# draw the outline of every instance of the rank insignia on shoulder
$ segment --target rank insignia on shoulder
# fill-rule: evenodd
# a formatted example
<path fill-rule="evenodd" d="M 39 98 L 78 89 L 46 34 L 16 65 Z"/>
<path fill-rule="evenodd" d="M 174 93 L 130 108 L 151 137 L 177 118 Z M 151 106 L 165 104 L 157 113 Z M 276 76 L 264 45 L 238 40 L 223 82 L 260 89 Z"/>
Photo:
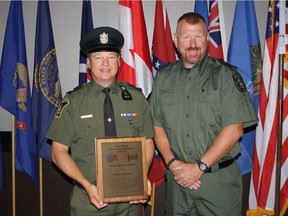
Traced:
<path fill-rule="evenodd" d="M 237 73 L 233 75 L 233 79 L 236 86 L 239 91 L 243 93 L 247 91 L 246 86 L 243 80 L 241 75 Z"/>
<path fill-rule="evenodd" d="M 131 95 L 128 91 L 126 86 L 121 84 L 120 83 L 120 87 L 122 92 L 122 96 L 123 100 L 132 100 L 132 96 Z"/>
<path fill-rule="evenodd" d="M 56 110 L 55 114 L 55 118 L 60 118 L 63 110 L 64 110 L 64 109 L 69 103 L 69 102 L 66 98 L 62 98 L 61 104 L 63 104 Z"/>

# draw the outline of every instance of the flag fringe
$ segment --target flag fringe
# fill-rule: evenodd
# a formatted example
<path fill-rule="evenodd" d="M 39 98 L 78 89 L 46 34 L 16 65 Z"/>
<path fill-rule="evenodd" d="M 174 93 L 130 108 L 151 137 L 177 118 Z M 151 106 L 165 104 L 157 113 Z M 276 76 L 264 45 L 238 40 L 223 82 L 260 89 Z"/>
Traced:
<path fill-rule="evenodd" d="M 251 210 L 247 210 L 246 215 L 247 216 L 261 216 L 261 214 L 255 209 Z"/>
<path fill-rule="evenodd" d="M 255 216 L 270 215 L 274 215 L 275 211 L 274 210 L 270 210 L 264 209 L 260 207 L 257 207 L 257 209 L 248 209 L 246 213 L 246 216 Z"/>
<path fill-rule="evenodd" d="M 281 210 L 280 215 L 280 216 L 284 216 L 284 213 L 285 215 L 287 208 L 288 210 L 288 200 L 287 198 Z"/>

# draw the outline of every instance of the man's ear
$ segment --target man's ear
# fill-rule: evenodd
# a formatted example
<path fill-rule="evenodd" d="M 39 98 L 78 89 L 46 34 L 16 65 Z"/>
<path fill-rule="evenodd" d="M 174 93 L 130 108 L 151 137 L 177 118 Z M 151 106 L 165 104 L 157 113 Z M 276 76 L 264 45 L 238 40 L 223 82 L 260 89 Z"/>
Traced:
<path fill-rule="evenodd" d="M 86 60 L 87 69 L 88 67 L 90 70 L 90 61 L 88 57 Z"/>
<path fill-rule="evenodd" d="M 177 37 L 175 32 L 173 35 L 173 42 L 175 47 L 177 48 Z"/>

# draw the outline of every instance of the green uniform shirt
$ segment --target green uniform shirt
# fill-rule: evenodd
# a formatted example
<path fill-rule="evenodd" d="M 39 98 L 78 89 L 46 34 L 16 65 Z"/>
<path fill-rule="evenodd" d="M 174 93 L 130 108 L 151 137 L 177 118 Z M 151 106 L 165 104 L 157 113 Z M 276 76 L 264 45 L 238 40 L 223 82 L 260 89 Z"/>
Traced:
<path fill-rule="evenodd" d="M 244 127 L 248 127 L 257 123 L 257 117 L 244 83 L 239 73 L 232 67 L 226 63 L 217 60 L 206 55 L 203 59 L 190 70 L 185 69 L 181 60 L 175 62 L 158 72 L 154 81 L 152 93 L 150 99 L 152 117 L 155 125 L 163 128 L 168 136 L 170 146 L 176 157 L 186 162 L 194 162 L 202 156 L 208 149 L 224 126 L 244 122 Z M 238 142 L 231 151 L 222 160 L 235 157 L 241 149 Z"/>
<path fill-rule="evenodd" d="M 104 119 L 103 106 L 105 95 L 102 91 L 103 87 L 93 81 L 67 94 L 63 99 L 63 104 L 61 109 L 57 111 L 46 136 L 48 138 L 70 147 L 72 157 L 77 165 L 88 180 L 95 184 L 96 180 L 95 149 L 95 138 L 100 137 L 104 137 Z M 114 82 L 110 87 L 110 96 L 113 104 L 115 119 L 117 134 L 117 136 L 144 136 L 148 139 L 154 136 L 153 128 L 149 105 L 141 91 L 133 87 L 126 84 L 125 85 L 128 91 L 132 95 L 132 100 L 123 100 L 122 96 L 122 92 L 118 83 Z"/>

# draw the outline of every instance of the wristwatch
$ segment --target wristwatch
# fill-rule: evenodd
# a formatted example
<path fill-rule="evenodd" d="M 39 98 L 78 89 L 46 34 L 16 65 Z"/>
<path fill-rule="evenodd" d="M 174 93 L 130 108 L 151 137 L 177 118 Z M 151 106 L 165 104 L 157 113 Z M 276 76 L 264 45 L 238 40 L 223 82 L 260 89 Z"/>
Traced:
<path fill-rule="evenodd" d="M 209 170 L 208 166 L 203 162 L 200 160 L 197 161 L 197 162 L 199 169 L 205 173 L 206 172 Z"/>

